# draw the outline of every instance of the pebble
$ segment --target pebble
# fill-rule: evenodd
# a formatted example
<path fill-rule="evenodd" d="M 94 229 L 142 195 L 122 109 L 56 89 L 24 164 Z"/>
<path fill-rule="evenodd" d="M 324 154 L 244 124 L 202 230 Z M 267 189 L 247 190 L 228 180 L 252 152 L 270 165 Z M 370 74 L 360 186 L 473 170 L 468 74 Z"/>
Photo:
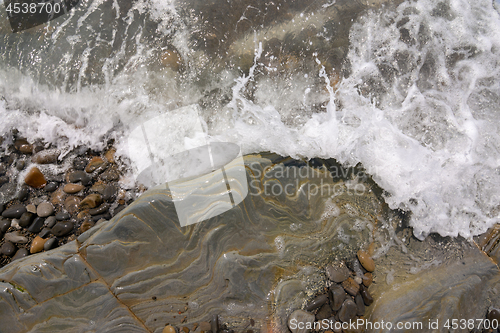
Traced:
<path fill-rule="evenodd" d="M 310 313 L 303 310 L 296 310 L 289 316 L 288 321 L 288 326 L 291 332 L 294 333 L 308 333 L 310 330 L 305 327 L 309 322 L 311 326 L 314 323 L 315 317 L 314 315 Z M 299 326 L 303 328 L 301 330 L 298 326 L 297 323 L 303 323 L 304 326 Z M 295 325 L 291 324 L 295 322 Z M 291 328 L 294 327 L 293 329 Z"/>
<path fill-rule="evenodd" d="M 11 220 L 5 219 L 4 218 L 0 218 L 0 231 L 3 233 L 7 232 L 11 225 Z"/>
<path fill-rule="evenodd" d="M 115 163 L 115 158 L 114 156 L 116 152 L 116 149 L 112 148 L 106 152 L 104 156 L 110 163 Z"/>
<path fill-rule="evenodd" d="M 10 256 L 14 255 L 17 249 L 15 245 L 11 242 L 10 241 L 6 241 L 0 248 L 0 253 L 5 255 Z"/>
<path fill-rule="evenodd" d="M 375 264 L 373 260 L 369 255 L 369 254 L 361 250 L 360 249 L 357 253 L 357 255 L 358 259 L 361 264 L 367 271 L 372 272 L 375 270 Z"/>
<path fill-rule="evenodd" d="M 40 237 L 41 236 L 36 236 L 33 240 L 30 249 L 30 253 L 32 254 L 37 253 L 42 251 L 44 247 L 44 245 L 47 240 Z"/>
<path fill-rule="evenodd" d="M 81 182 L 82 185 L 87 186 L 91 184 L 92 180 L 84 171 L 74 171 L 69 174 L 69 180 L 72 184 L 73 183 Z"/>
<path fill-rule="evenodd" d="M 14 232 L 6 233 L 4 237 L 6 241 L 11 241 L 9 242 L 15 243 L 24 244 L 28 242 L 28 238 L 19 234 L 19 231 L 12 231 Z"/>
<path fill-rule="evenodd" d="M 104 164 L 104 160 L 100 157 L 93 157 L 88 164 L 85 169 L 85 170 L 87 173 L 91 173 L 95 171 L 97 169 Z"/>
<path fill-rule="evenodd" d="M 25 139 L 17 139 L 14 143 L 15 148 L 22 153 L 27 154 L 31 154 L 33 149 L 33 146 Z"/>
<path fill-rule="evenodd" d="M 35 214 L 36 214 L 36 206 L 33 204 L 29 204 L 26 206 L 27 212 L 29 212 Z"/>
<path fill-rule="evenodd" d="M 84 169 L 87 164 L 87 160 L 84 158 L 80 157 L 76 157 L 73 161 L 73 168 L 76 170 L 84 170 Z"/>
<path fill-rule="evenodd" d="M 364 286 L 369 287 L 373 281 L 373 277 L 372 273 L 368 272 L 364 274 L 363 279 L 363 285 L 366 285 Z"/>
<path fill-rule="evenodd" d="M 357 307 L 355 303 L 349 298 L 344 301 L 344 302 L 338 314 L 339 318 L 342 322 L 349 322 L 349 320 L 351 320 L 355 318 L 357 311 Z"/>
<path fill-rule="evenodd" d="M 49 164 L 56 163 L 59 155 L 60 155 L 60 151 L 56 149 L 47 149 L 39 152 L 32 156 L 32 161 L 33 163 L 44 164 Z"/>
<path fill-rule="evenodd" d="M 357 315 L 361 316 L 364 315 L 365 310 L 365 306 L 364 301 L 361 295 L 359 293 L 355 298 L 355 302 L 357 309 Z"/>
<path fill-rule="evenodd" d="M 33 233 L 37 233 L 41 231 L 44 225 L 45 219 L 44 217 L 38 217 L 40 216 L 36 217 L 31 225 L 27 230 Z"/>
<path fill-rule="evenodd" d="M 9 182 L 9 177 L 7 176 L 1 176 L 0 179 L 0 185 L 2 185 Z"/>
<path fill-rule="evenodd" d="M 316 309 L 320 307 L 327 302 L 328 298 L 326 294 L 324 294 L 318 296 L 306 306 L 305 310 L 307 311 L 311 311 Z"/>
<path fill-rule="evenodd" d="M 177 332 L 175 328 L 173 326 L 169 325 L 167 325 L 162 331 L 162 333 L 175 333 Z"/>
<path fill-rule="evenodd" d="M 30 226 L 33 221 L 35 217 L 35 216 L 33 213 L 29 212 L 24 212 L 19 219 L 18 224 L 22 227 L 26 227 Z"/>
<path fill-rule="evenodd" d="M 44 190 L 47 192 L 54 192 L 58 187 L 59 186 L 58 183 L 54 182 L 50 182 L 45 186 Z"/>
<path fill-rule="evenodd" d="M 49 228 L 53 227 L 55 225 L 56 221 L 56 217 L 54 216 L 50 216 L 44 221 L 44 225 Z"/>
<path fill-rule="evenodd" d="M 349 269 L 344 266 L 340 266 L 330 265 L 326 268 L 326 272 L 329 279 L 334 282 L 339 283 L 344 281 L 349 277 L 350 273 Z"/>
<path fill-rule="evenodd" d="M 328 304 L 324 304 L 318 311 L 316 314 L 316 320 L 321 321 L 328 318 L 332 316 L 333 312 L 331 308 Z"/>
<path fill-rule="evenodd" d="M 54 208 L 52 204 L 48 202 L 44 201 L 45 202 L 40 203 L 37 208 L 37 215 L 41 217 L 46 217 L 50 216 L 54 212 Z"/>
<path fill-rule="evenodd" d="M 24 201 L 27 197 L 29 193 L 29 187 L 26 185 L 22 185 L 17 195 L 19 201 Z"/>
<path fill-rule="evenodd" d="M 63 190 L 65 193 L 72 194 L 76 193 L 80 191 L 85 188 L 83 185 L 77 184 L 66 184 L 63 188 Z"/>
<path fill-rule="evenodd" d="M 52 232 L 55 236 L 60 237 L 66 235 L 72 231 L 74 227 L 74 223 L 70 221 L 66 221 L 68 222 L 57 222 L 52 228 Z"/>
<path fill-rule="evenodd" d="M 79 228 L 81 233 L 83 233 L 85 232 L 94 226 L 94 222 L 90 221 L 85 221 L 81 224 L 80 228 Z"/>
<path fill-rule="evenodd" d="M 25 177 L 25 183 L 30 186 L 34 188 L 41 188 L 46 185 L 47 181 L 42 173 L 37 167 L 33 167 L 27 174 Z"/>
<path fill-rule="evenodd" d="M 64 206 L 68 213 L 72 214 L 77 212 L 78 210 L 78 206 L 80 202 L 80 200 L 78 197 L 70 196 L 64 201 Z"/>
<path fill-rule="evenodd" d="M 27 211 L 25 206 L 22 204 L 16 204 L 14 205 L 13 205 L 9 208 L 3 211 L 2 216 L 2 217 L 9 218 L 20 218 L 24 212 L 25 213 Z"/>
<path fill-rule="evenodd" d="M 352 278 L 348 278 L 348 279 L 343 282 L 342 281 L 342 286 L 346 292 L 353 296 L 355 296 L 359 291 L 360 287 Z"/>
<path fill-rule="evenodd" d="M 330 287 L 331 294 L 333 299 L 332 306 L 333 311 L 338 311 L 341 307 L 347 295 L 342 287 L 338 285 L 333 285 L 335 286 Z"/>
<path fill-rule="evenodd" d="M 0 203 L 0 213 L 2 213 L 5 207 L 4 208 L 4 204 Z"/>
<path fill-rule="evenodd" d="M 201 331 L 209 331 L 211 328 L 210 323 L 206 322 L 200 322 L 200 326 L 199 327 Z"/>
<path fill-rule="evenodd" d="M 94 208 L 99 205 L 102 201 L 102 198 L 100 194 L 99 194 L 94 193 L 89 195 L 81 201 L 80 206 L 79 204 L 80 209 L 90 209 Z"/>
<path fill-rule="evenodd" d="M 57 239 L 55 238 L 51 238 L 47 240 L 44 245 L 44 251 L 47 251 L 51 249 L 57 245 Z"/>
<path fill-rule="evenodd" d="M 99 221 L 100 219 L 109 220 L 113 217 L 111 215 L 108 211 L 107 213 L 99 215 L 95 215 L 91 217 L 91 220 L 95 222 Z"/>
<path fill-rule="evenodd" d="M 114 169 L 109 169 L 101 174 L 101 179 L 108 182 L 115 181 L 119 179 L 119 172 Z"/>
<path fill-rule="evenodd" d="M 12 258 L 12 261 L 23 258 L 24 257 L 28 256 L 29 253 L 27 249 L 23 248 L 22 248 L 18 250 Z"/>
<path fill-rule="evenodd" d="M 63 188 L 58 188 L 58 189 L 54 191 L 51 195 L 51 199 L 50 200 L 52 204 L 56 206 L 65 204 L 63 199 L 64 199 L 66 195 L 62 189 Z"/>
<path fill-rule="evenodd" d="M 26 165 L 26 161 L 21 159 L 20 159 L 16 161 L 16 165 L 15 166 L 18 171 L 20 171 L 24 169 Z"/>
<path fill-rule="evenodd" d="M 113 185 L 107 185 L 104 190 L 103 193 L 103 197 L 102 195 L 103 200 L 109 202 L 114 200 L 116 196 L 117 190 L 117 188 Z"/>
<path fill-rule="evenodd" d="M 71 216 L 68 212 L 64 212 L 62 211 L 60 212 L 55 215 L 55 219 L 59 221 L 68 220 Z"/>
<path fill-rule="evenodd" d="M 360 295 L 361 295 L 366 306 L 370 306 L 373 302 L 373 298 L 366 287 L 362 285 L 360 288 Z"/>
<path fill-rule="evenodd" d="M 40 238 L 45 238 L 51 234 L 51 228 L 45 227 L 39 232 L 38 236 L 42 237 Z"/>
<path fill-rule="evenodd" d="M 216 314 L 212 316 L 211 324 L 211 328 L 212 332 L 219 332 L 219 322 L 218 315 Z"/>
<path fill-rule="evenodd" d="M 101 215 L 107 213 L 109 209 L 109 204 L 105 203 L 100 206 L 96 208 L 90 209 L 89 212 L 90 215 Z"/>

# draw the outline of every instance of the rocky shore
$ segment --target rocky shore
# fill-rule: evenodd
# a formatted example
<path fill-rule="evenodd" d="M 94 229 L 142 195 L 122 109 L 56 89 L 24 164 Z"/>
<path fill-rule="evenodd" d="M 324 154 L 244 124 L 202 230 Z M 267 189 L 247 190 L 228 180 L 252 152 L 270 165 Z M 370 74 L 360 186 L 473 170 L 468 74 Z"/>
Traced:
<path fill-rule="evenodd" d="M 125 164 L 115 157 L 115 150 L 110 142 L 103 151 L 93 151 L 85 147 L 79 147 L 65 154 L 48 144 L 40 141 L 32 142 L 15 134 L 11 144 L 7 144 L 0 159 L 0 268 L 17 259 L 36 253 L 49 250 L 73 240 L 96 224 L 108 220 L 118 213 L 134 200 L 145 188 L 124 189 L 119 180 L 126 170 Z"/>

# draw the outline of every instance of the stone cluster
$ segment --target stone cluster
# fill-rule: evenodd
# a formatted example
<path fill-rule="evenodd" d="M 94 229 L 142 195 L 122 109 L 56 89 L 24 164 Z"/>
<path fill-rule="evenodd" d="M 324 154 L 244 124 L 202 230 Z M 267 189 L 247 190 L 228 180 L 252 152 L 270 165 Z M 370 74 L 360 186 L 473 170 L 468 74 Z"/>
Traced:
<path fill-rule="evenodd" d="M 48 147 L 41 142 L 29 143 L 25 138 L 16 138 L 12 146 L 8 147 L 1 158 L 0 171 L 0 268 L 14 260 L 42 251 L 46 251 L 72 240 L 98 223 L 109 219 L 120 212 L 127 205 L 136 198 L 138 189 L 128 191 L 121 188 L 119 181 L 124 169 L 124 165 L 115 159 L 115 151 L 110 144 L 105 151 L 99 153 L 81 147 L 63 156 L 58 149 Z"/>

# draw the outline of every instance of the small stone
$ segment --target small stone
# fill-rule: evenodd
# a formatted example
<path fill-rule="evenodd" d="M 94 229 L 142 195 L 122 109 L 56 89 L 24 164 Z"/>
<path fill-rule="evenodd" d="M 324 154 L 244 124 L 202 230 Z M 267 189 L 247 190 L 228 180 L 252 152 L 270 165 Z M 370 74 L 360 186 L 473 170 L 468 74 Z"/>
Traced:
<path fill-rule="evenodd" d="M 77 184 L 66 184 L 63 188 L 63 190 L 65 193 L 72 194 L 76 193 L 80 191 L 85 188 L 83 185 Z"/>
<path fill-rule="evenodd" d="M 71 216 L 68 212 L 64 212 L 62 211 L 60 212 L 55 215 L 55 219 L 58 221 L 68 220 Z"/>
<path fill-rule="evenodd" d="M 167 50 L 163 51 L 160 55 L 160 61 L 162 65 L 171 69 L 176 72 L 179 71 L 183 63 L 181 57 L 177 51 L 172 49 L 173 50 Z"/>
<path fill-rule="evenodd" d="M 33 146 L 25 139 L 19 139 L 14 142 L 14 144 L 15 148 L 22 153 L 27 154 L 31 154 L 33 149 Z"/>
<path fill-rule="evenodd" d="M 64 198 L 66 195 L 62 188 L 59 188 L 51 194 L 51 197 L 50 202 L 55 206 L 59 206 L 64 204 Z"/>
<path fill-rule="evenodd" d="M 355 318 L 357 311 L 357 307 L 355 303 L 349 298 L 344 301 L 344 302 L 338 314 L 339 318 L 342 322 L 349 322 L 349 320 L 351 320 Z"/>
<path fill-rule="evenodd" d="M 175 328 L 173 326 L 169 325 L 167 325 L 162 331 L 162 333 L 175 333 L 177 332 Z"/>
<path fill-rule="evenodd" d="M 33 233 L 39 233 L 42 229 L 44 225 L 45 219 L 44 217 L 36 217 L 31 225 L 27 230 Z"/>
<path fill-rule="evenodd" d="M 315 320 L 315 316 L 312 314 L 303 310 L 296 310 L 289 316 L 288 321 L 288 326 L 291 332 L 294 333 L 306 333 L 310 332 L 310 329 L 307 329 L 308 324 L 306 323 L 310 323 L 309 325 L 313 324 Z M 301 327 L 300 329 L 298 323 L 301 323 L 302 330 Z"/>
<path fill-rule="evenodd" d="M 99 194 L 94 193 L 89 195 L 81 201 L 80 206 L 79 204 L 80 209 L 91 209 L 97 207 L 102 202 L 102 198 L 100 194 Z"/>
<path fill-rule="evenodd" d="M 497 320 L 497 322 L 500 322 L 500 309 L 494 308 L 493 307 L 488 310 L 487 319 L 491 321 L 493 320 Z"/>
<path fill-rule="evenodd" d="M 332 306 L 333 311 L 338 311 L 341 307 L 347 295 L 342 287 L 338 285 L 333 285 L 335 286 L 330 287 L 331 294 L 333 299 Z"/>
<path fill-rule="evenodd" d="M 368 272 L 366 273 L 365 273 L 363 277 L 363 282 L 361 283 L 367 287 L 369 287 L 371 284 L 373 280 L 373 276 L 372 273 Z"/>
<path fill-rule="evenodd" d="M 363 285 L 361 285 L 360 288 L 360 295 L 361 295 L 366 306 L 370 306 L 373 302 L 373 298 L 366 287 Z"/>
<path fill-rule="evenodd" d="M 21 159 L 19 160 L 17 160 L 15 166 L 18 171 L 22 171 L 25 167 L 26 165 L 26 161 Z"/>
<path fill-rule="evenodd" d="M 25 177 L 25 183 L 30 186 L 34 188 L 41 188 L 45 186 L 47 182 L 44 176 L 40 170 L 36 167 L 32 167 Z"/>
<path fill-rule="evenodd" d="M 324 294 L 318 296 L 307 305 L 305 309 L 306 311 L 310 311 L 314 310 L 318 308 L 327 302 L 328 298 L 326 294 Z"/>
<path fill-rule="evenodd" d="M 26 185 L 22 185 L 17 195 L 19 201 L 24 201 L 27 197 L 29 193 L 29 187 Z"/>
<path fill-rule="evenodd" d="M 16 261 L 14 260 L 20 259 L 24 257 L 28 256 L 29 253 L 27 249 L 23 248 L 22 248 L 18 250 L 12 258 L 12 261 Z"/>
<path fill-rule="evenodd" d="M 73 161 L 73 168 L 76 170 L 84 170 L 86 165 L 87 165 L 87 159 L 80 157 L 76 157 Z"/>
<path fill-rule="evenodd" d="M 40 238 L 45 238 L 51 234 L 51 228 L 45 227 L 39 232 L 38 236 L 42 237 Z"/>
<path fill-rule="evenodd" d="M 346 292 L 353 296 L 355 296 L 359 291 L 360 287 L 352 278 L 348 278 L 348 279 L 343 282 L 342 281 L 342 286 Z"/>
<path fill-rule="evenodd" d="M 0 248 L 0 253 L 5 255 L 10 256 L 14 255 L 17 249 L 15 245 L 11 242 L 10 241 L 6 241 Z"/>
<path fill-rule="evenodd" d="M 189 328 L 184 326 L 185 327 L 181 327 L 181 331 L 185 333 L 189 333 L 190 331 L 190 329 Z"/>
<path fill-rule="evenodd" d="M 212 316 L 211 324 L 211 328 L 212 332 L 218 332 L 219 330 L 219 322 L 218 315 L 216 314 Z"/>
<path fill-rule="evenodd" d="M 9 208 L 3 211 L 2 216 L 2 217 L 9 218 L 20 218 L 24 212 L 25 213 L 27 211 L 25 205 L 21 204 L 16 204 L 14 205 L 13 205 Z"/>
<path fill-rule="evenodd" d="M 44 247 L 44 245 L 47 240 L 40 237 L 41 236 L 36 236 L 33 240 L 30 249 L 30 253 L 32 254 L 37 253 L 42 251 Z"/>
<path fill-rule="evenodd" d="M 5 234 L 4 239 L 13 243 L 24 244 L 28 242 L 28 238 L 19 234 L 19 231 L 12 231 L 14 232 L 7 233 Z"/>
<path fill-rule="evenodd" d="M 11 224 L 11 220 L 6 219 L 4 218 L 0 218 L 0 232 L 5 233 L 10 228 Z"/>
<path fill-rule="evenodd" d="M 45 201 L 45 202 L 40 203 L 37 208 L 37 215 L 41 217 L 45 217 L 49 216 L 53 213 L 54 209 L 53 205 L 50 203 Z"/>
<path fill-rule="evenodd" d="M 85 219 L 89 219 L 91 215 L 89 213 L 87 210 L 82 210 L 84 211 L 79 212 L 76 217 L 77 221 L 81 221 Z"/>
<path fill-rule="evenodd" d="M 77 197 L 71 196 L 65 199 L 64 205 L 65 209 L 71 214 L 76 213 L 78 210 L 78 206 L 80 203 L 80 199 Z"/>
<path fill-rule="evenodd" d="M 92 209 L 89 210 L 90 215 L 101 215 L 107 213 L 109 209 L 109 204 L 108 204 L 105 203 L 100 206 L 96 208 Z"/>
<path fill-rule="evenodd" d="M 36 206 L 33 204 L 29 204 L 26 206 L 27 212 L 34 214 L 36 214 Z"/>
<path fill-rule="evenodd" d="M 119 179 L 119 174 L 117 170 L 113 169 L 110 169 L 101 174 L 101 179 L 108 182 L 114 181 Z"/>
<path fill-rule="evenodd" d="M 107 185 L 103 192 L 103 196 L 102 197 L 104 201 L 110 202 L 114 200 L 116 196 L 117 190 L 117 188 L 113 185 Z"/>
<path fill-rule="evenodd" d="M 329 265 L 326 269 L 326 272 L 329 279 L 334 282 L 338 283 L 342 282 L 348 278 L 350 274 L 350 272 L 348 268 L 344 266 Z"/>
<path fill-rule="evenodd" d="M 357 255 L 358 259 L 361 264 L 367 271 L 372 272 L 375 270 L 375 264 L 372 258 L 365 252 L 361 250 L 360 249 L 357 253 Z"/>
<path fill-rule="evenodd" d="M 94 223 L 91 221 L 85 221 L 81 224 L 80 228 L 80 232 L 83 233 L 85 232 L 94 226 Z"/>
<path fill-rule="evenodd" d="M 55 182 L 50 182 L 45 186 L 44 190 L 47 192 L 53 192 L 58 188 L 59 184 Z"/>
<path fill-rule="evenodd" d="M 115 157 L 116 149 L 112 148 L 106 152 L 104 156 L 110 164 L 111 163 L 115 163 Z"/>
<path fill-rule="evenodd" d="M 85 169 L 85 170 L 87 173 L 91 173 L 93 172 L 104 164 L 104 160 L 100 157 L 93 157 L 88 164 Z"/>
<path fill-rule="evenodd" d="M 112 217 L 110 213 L 108 212 L 104 214 L 96 215 L 92 216 L 91 219 L 92 221 L 96 222 L 102 219 L 106 220 L 110 220 Z"/>
<path fill-rule="evenodd" d="M 365 310 L 365 306 L 364 301 L 361 295 L 359 293 L 355 298 L 355 302 L 357 309 L 357 315 L 361 316 L 364 315 Z"/>
<path fill-rule="evenodd" d="M 328 304 L 324 304 L 318 311 L 316 314 L 316 319 L 317 321 L 321 321 L 328 318 L 332 316 L 333 312 L 331 308 Z"/>
<path fill-rule="evenodd" d="M 54 216 L 50 216 L 44 221 L 44 225 L 49 228 L 53 227 L 54 224 L 55 226 L 56 221 L 56 217 Z"/>
<path fill-rule="evenodd" d="M 60 151 L 56 149 L 46 149 L 48 150 L 43 150 L 33 155 L 32 160 L 33 163 L 44 164 L 49 164 L 56 163 L 59 155 L 60 155 Z"/>
<path fill-rule="evenodd" d="M 52 229 L 52 233 L 56 236 L 59 237 L 67 235 L 69 233 L 73 230 L 74 226 L 73 222 L 68 221 L 66 222 L 57 222 Z"/>
<path fill-rule="evenodd" d="M 22 227 L 24 228 L 30 226 L 33 221 L 35 217 L 36 216 L 32 213 L 30 212 L 26 212 L 22 214 L 22 215 L 19 219 L 19 220 L 18 224 Z"/>
<path fill-rule="evenodd" d="M 103 194 L 105 187 L 106 189 L 106 184 L 104 183 L 100 180 L 99 180 L 95 183 L 94 183 L 90 190 L 93 192 L 97 192 L 101 194 Z"/>
<path fill-rule="evenodd" d="M 47 251 L 51 249 L 57 245 L 57 239 L 55 238 L 51 238 L 47 240 L 44 245 L 44 251 Z"/>
<path fill-rule="evenodd" d="M 82 171 L 75 171 L 69 174 L 69 180 L 72 184 L 73 183 L 81 182 L 82 185 L 87 186 L 91 184 L 92 183 L 92 179 L 88 176 L 86 172 Z"/>

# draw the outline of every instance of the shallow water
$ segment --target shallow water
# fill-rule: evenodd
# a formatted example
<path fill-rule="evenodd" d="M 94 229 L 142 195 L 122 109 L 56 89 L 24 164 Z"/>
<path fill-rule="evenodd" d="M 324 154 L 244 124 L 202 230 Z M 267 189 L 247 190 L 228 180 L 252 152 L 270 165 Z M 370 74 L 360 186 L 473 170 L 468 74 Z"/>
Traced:
<path fill-rule="evenodd" d="M 332 157 L 348 165 L 362 164 L 386 192 L 386 200 L 391 207 L 413 212 L 410 223 L 417 237 L 422 238 L 431 232 L 468 238 L 482 232 L 499 220 L 500 209 L 499 104 L 500 19 L 493 3 L 487 0 L 470 3 L 464 0 L 387 2 L 315 1 L 285 1 L 272 3 L 233 1 L 96 1 L 86 0 L 68 14 L 46 24 L 17 33 L 11 33 L 4 10 L 0 14 L 0 91 L 1 133 L 9 140 L 12 127 L 31 139 L 41 138 L 67 150 L 82 144 L 101 149 L 109 139 L 114 139 L 122 156 L 128 156 L 127 137 L 140 123 L 183 106 L 199 104 L 204 127 L 211 140 L 232 142 L 241 146 L 243 153 L 266 151 L 297 157 Z"/>

